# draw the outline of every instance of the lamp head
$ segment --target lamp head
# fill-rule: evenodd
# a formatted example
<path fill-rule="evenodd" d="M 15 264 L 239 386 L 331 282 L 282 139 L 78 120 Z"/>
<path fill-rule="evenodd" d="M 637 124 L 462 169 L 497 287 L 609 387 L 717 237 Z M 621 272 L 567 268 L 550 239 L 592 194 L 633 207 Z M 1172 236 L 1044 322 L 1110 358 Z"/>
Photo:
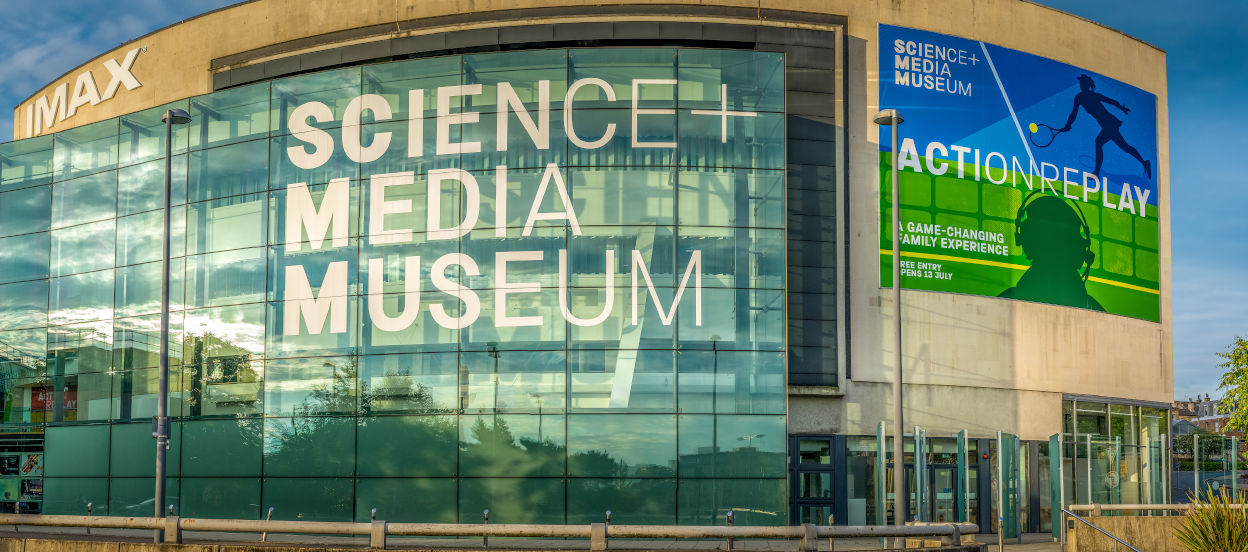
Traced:
<path fill-rule="evenodd" d="M 900 124 L 905 121 L 900 112 L 894 109 L 886 109 L 877 113 L 873 119 L 874 123 L 881 125 L 887 125 Z"/>
<path fill-rule="evenodd" d="M 179 109 L 169 109 L 162 117 L 163 122 L 174 124 L 186 124 L 191 122 L 192 118 L 185 110 Z"/>

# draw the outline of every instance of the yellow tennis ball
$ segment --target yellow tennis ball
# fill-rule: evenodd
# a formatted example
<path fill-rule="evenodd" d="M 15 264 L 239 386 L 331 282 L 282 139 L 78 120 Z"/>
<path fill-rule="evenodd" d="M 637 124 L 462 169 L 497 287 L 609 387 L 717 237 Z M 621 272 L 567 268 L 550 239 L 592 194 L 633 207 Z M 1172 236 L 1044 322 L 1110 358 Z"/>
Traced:
<path fill-rule="evenodd" d="M 1034 123 L 1030 123 L 1029 125 L 1029 129 L 1031 133 L 1036 133 L 1038 130 L 1038 126 Z"/>

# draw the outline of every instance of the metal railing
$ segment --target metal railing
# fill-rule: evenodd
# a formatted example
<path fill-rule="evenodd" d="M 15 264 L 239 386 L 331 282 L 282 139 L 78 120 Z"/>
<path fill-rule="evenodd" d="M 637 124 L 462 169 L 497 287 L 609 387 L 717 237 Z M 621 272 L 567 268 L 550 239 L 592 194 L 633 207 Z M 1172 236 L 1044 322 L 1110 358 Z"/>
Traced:
<path fill-rule="evenodd" d="M 1078 511 L 1091 512 L 1095 515 L 1100 515 L 1104 511 L 1183 511 L 1195 508 L 1205 508 L 1209 505 L 1184 503 L 1185 504 L 1074 504 L 1067 508 L 1072 511 Z M 1248 508 L 1248 504 L 1236 504 L 1232 503 L 1223 506 L 1234 509 Z"/>
<path fill-rule="evenodd" d="M 1129 544 L 1112 534 L 1080 516 L 1076 514 L 1069 509 L 1064 508 L 1060 511 L 1065 515 L 1077 520 L 1092 528 L 1111 539 L 1115 542 L 1115 550 L 1118 550 L 1119 545 L 1123 546 L 1135 552 L 1141 552 L 1139 549 Z"/>
<path fill-rule="evenodd" d="M 818 526 L 811 524 L 795 526 L 688 526 L 666 525 L 617 525 L 606 523 L 581 525 L 407 523 L 388 523 L 382 520 L 367 522 L 335 522 L 182 518 L 174 516 L 168 518 L 21 514 L 0 514 L 0 525 L 47 527 L 81 527 L 99 529 L 163 530 L 165 543 L 181 543 L 184 531 L 248 533 L 288 533 L 349 536 L 368 536 L 370 549 L 385 549 L 388 537 L 481 537 L 488 547 L 488 537 L 520 537 L 589 539 L 591 551 L 607 550 L 610 538 L 625 539 L 796 539 L 798 552 L 818 552 L 818 539 L 864 537 L 940 537 L 943 544 L 960 544 L 962 535 L 978 533 L 978 526 L 970 523 L 912 526 Z"/>

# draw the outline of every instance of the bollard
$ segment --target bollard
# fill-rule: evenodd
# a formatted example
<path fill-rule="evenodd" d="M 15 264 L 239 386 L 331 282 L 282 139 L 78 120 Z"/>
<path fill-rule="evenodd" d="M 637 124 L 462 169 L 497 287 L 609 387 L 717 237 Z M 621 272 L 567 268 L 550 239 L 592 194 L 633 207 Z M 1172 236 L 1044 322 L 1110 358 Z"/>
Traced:
<path fill-rule="evenodd" d="M 483 509 L 483 524 L 488 526 L 489 522 L 489 509 Z M 488 535 L 483 536 L 483 546 L 488 548 L 489 544 Z"/>
<path fill-rule="evenodd" d="M 93 503 L 89 501 L 86 507 L 88 520 L 87 521 L 86 532 L 87 536 L 91 534 L 90 518 L 92 514 L 92 509 Z"/>
<path fill-rule="evenodd" d="M 814 524 L 802 524 L 802 537 L 799 542 L 798 552 L 818 552 L 817 529 Z"/>
<path fill-rule="evenodd" d="M 591 526 L 590 550 L 594 552 L 599 552 L 607 549 L 607 540 L 606 525 L 602 523 L 593 523 Z"/>
<path fill-rule="evenodd" d="M 266 516 L 265 520 L 270 521 L 275 509 L 274 507 L 269 507 Z M 267 531 L 262 532 L 260 542 L 267 542 Z"/>
<path fill-rule="evenodd" d="M 834 537 L 829 536 L 829 552 L 834 551 L 835 549 L 835 541 Z M 834 515 L 830 514 L 827 521 L 829 527 L 835 525 L 834 520 Z"/>
<path fill-rule="evenodd" d="M 726 515 L 727 524 L 730 528 L 735 525 L 735 521 L 734 510 L 730 509 Z M 727 551 L 730 552 L 733 550 L 733 543 L 734 541 L 732 537 L 727 537 Z"/>
<path fill-rule="evenodd" d="M 951 535 L 943 536 L 941 538 L 942 545 L 949 546 L 959 546 L 963 543 L 961 541 L 960 526 L 955 523 L 952 526 L 953 530 Z"/>
<path fill-rule="evenodd" d="M 172 515 L 164 519 L 164 537 L 163 542 L 167 544 L 182 544 L 182 534 L 180 528 L 180 518 Z M 169 510 L 172 511 L 172 505 Z"/>
<path fill-rule="evenodd" d="M 369 547 L 372 549 L 379 549 L 384 550 L 386 547 L 386 537 L 387 529 L 385 520 L 379 521 L 374 519 L 371 521 Z M 375 507 L 373 510 L 375 517 Z"/>

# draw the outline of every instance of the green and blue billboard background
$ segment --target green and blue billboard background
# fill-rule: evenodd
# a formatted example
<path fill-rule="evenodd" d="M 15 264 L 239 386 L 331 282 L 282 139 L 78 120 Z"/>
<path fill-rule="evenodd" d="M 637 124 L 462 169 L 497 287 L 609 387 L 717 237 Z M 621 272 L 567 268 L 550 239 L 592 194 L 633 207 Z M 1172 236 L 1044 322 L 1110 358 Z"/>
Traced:
<path fill-rule="evenodd" d="M 898 129 L 899 155 L 891 151 L 891 128 L 880 127 L 880 286 L 891 287 L 891 166 L 898 160 L 902 235 L 903 288 L 1022 299 L 1091 309 L 1153 321 L 1160 318 L 1159 195 L 1157 176 L 1156 98 L 1153 94 L 1085 69 L 991 44 L 909 28 L 879 25 L 879 107 L 898 109 L 906 119 Z M 1068 131 L 1060 132 L 1075 111 Z"/>

